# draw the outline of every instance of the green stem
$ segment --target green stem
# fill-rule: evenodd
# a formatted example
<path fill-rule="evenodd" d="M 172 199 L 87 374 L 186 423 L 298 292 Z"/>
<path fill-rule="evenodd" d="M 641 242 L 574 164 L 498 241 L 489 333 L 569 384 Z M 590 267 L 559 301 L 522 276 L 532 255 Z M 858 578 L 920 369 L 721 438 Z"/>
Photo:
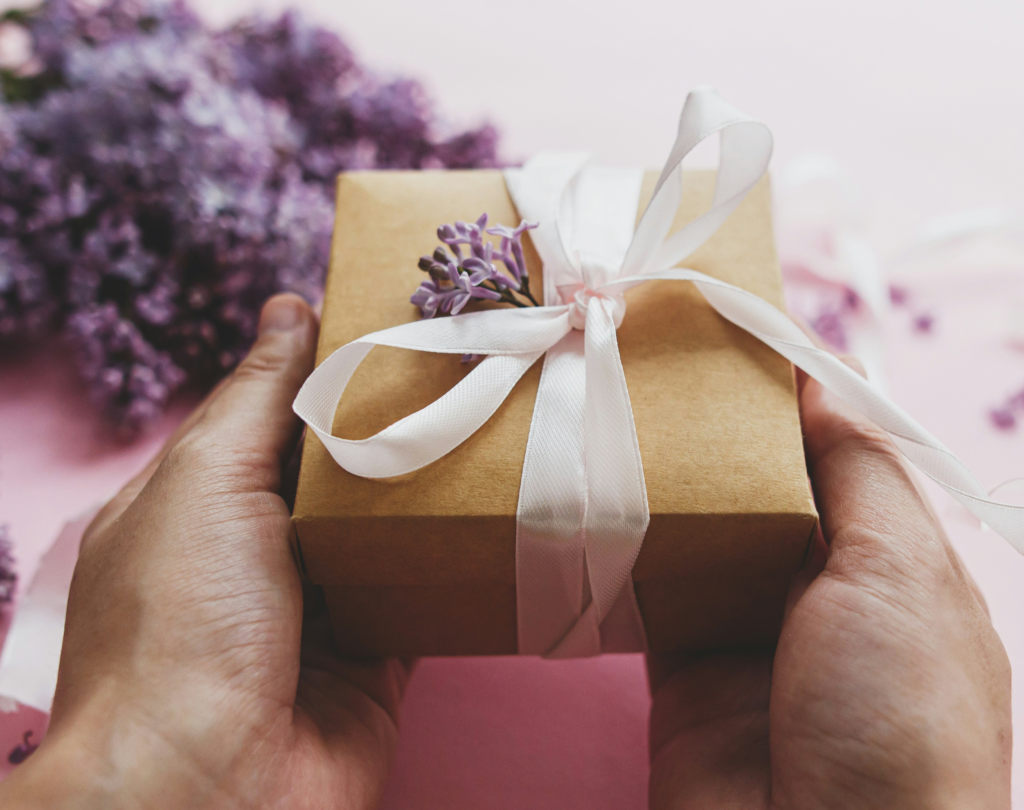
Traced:
<path fill-rule="evenodd" d="M 501 301 L 515 305 L 516 307 L 523 308 L 530 306 L 530 305 L 523 303 L 515 298 L 511 290 L 499 288 L 492 282 L 486 282 L 480 286 L 493 291 L 501 295 Z"/>
<path fill-rule="evenodd" d="M 526 296 L 530 300 L 534 306 L 541 306 L 532 295 L 529 289 L 529 282 L 528 278 L 524 277 L 521 282 L 522 290 L 522 294 Z"/>

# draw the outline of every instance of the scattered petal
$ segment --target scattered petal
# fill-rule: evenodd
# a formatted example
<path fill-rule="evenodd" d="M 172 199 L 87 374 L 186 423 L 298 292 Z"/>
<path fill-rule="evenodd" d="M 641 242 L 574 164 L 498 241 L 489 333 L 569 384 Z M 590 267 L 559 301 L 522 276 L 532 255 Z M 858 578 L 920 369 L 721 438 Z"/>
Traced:
<path fill-rule="evenodd" d="M 1004 430 L 1009 430 L 1014 428 L 1016 424 L 1016 417 L 1008 409 L 1002 408 L 991 409 L 989 415 L 991 422 L 997 429 Z"/>
<path fill-rule="evenodd" d="M 891 304 L 898 307 L 907 304 L 909 300 L 909 291 L 904 287 L 896 285 L 889 285 L 889 296 Z"/>
<path fill-rule="evenodd" d="M 8 756 L 8 762 L 14 765 L 21 764 L 38 748 L 38 744 L 32 743 L 30 739 L 34 733 L 28 729 L 23 735 L 23 741 L 13 749 L 11 751 Z"/>

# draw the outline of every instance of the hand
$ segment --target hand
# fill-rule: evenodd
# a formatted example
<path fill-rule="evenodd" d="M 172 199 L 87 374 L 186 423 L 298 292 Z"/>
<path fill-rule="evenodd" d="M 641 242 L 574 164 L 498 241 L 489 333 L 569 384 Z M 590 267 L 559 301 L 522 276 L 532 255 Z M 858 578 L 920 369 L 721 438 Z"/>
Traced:
<path fill-rule="evenodd" d="M 281 495 L 283 467 L 293 453 L 300 427 L 289 406 L 312 367 L 317 326 L 313 311 L 297 296 L 278 296 L 265 306 L 253 352 L 172 438 L 162 454 L 101 511 L 85 534 L 71 589 L 57 689 L 49 731 L 40 749 L 1 786 L 0 804 L 72 807 L 373 807 L 378 805 L 396 746 L 398 711 L 409 668 L 397 661 L 354 663 L 333 653 L 326 617 L 309 604 L 303 633 L 303 588 L 288 544 L 289 509 Z"/>
<path fill-rule="evenodd" d="M 794 582 L 775 654 L 717 654 L 648 661 L 652 693 L 650 805 L 658 809 L 833 808 L 1009 808 L 1011 754 L 1010 666 L 982 599 L 887 435 L 803 375 L 800 402 L 807 457 L 822 528 L 806 570 Z"/>

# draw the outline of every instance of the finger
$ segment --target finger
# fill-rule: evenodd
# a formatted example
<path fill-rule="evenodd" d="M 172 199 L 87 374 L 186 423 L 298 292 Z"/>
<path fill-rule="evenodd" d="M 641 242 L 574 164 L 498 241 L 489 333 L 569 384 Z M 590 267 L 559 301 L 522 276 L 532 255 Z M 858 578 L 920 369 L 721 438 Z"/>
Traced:
<path fill-rule="evenodd" d="M 280 493 L 288 507 L 289 512 L 293 511 L 296 494 L 305 434 L 303 432 L 295 444 L 291 455 L 284 467 Z"/>
<path fill-rule="evenodd" d="M 793 609 L 813 582 L 821 573 L 824 569 L 829 556 L 829 548 L 824 538 L 819 524 L 810 542 L 810 546 L 803 569 L 796 574 L 791 581 L 783 616 L 783 622 L 785 623 Z"/>
<path fill-rule="evenodd" d="M 800 396 L 801 414 L 808 465 L 820 517 L 823 536 L 831 549 L 824 572 L 861 580 L 882 576 L 907 592 L 951 571 L 970 589 L 970 583 L 931 506 L 919 490 L 898 449 L 886 433 L 827 391 L 816 380 L 808 380 Z"/>
<path fill-rule="evenodd" d="M 773 656 L 769 653 L 719 653 L 671 661 L 649 658 L 651 684 L 661 683 L 653 689 L 649 731 L 650 772 L 648 805 L 652 808 L 688 808 L 767 807 L 770 789 L 770 762 L 768 742 L 769 702 Z M 667 663 L 668 673 L 656 671 Z"/>
<path fill-rule="evenodd" d="M 182 423 L 138 475 L 131 479 L 97 514 L 85 533 L 86 537 L 93 535 L 112 523 L 135 499 L 167 455 L 204 417 L 210 406 L 232 382 L 237 374 L 238 370 L 233 374 L 222 379 Z M 308 310 L 308 306 L 298 296 L 286 295 L 270 299 L 264 307 L 264 316 L 260 322 L 260 332 L 271 332 L 279 329 L 283 322 L 287 328 L 287 320 L 294 306 Z M 279 307 L 284 306 L 283 314 Z"/>
<path fill-rule="evenodd" d="M 185 439 L 201 452 L 216 456 L 219 463 L 231 458 L 231 468 L 243 475 L 254 476 L 249 483 L 255 488 L 275 492 L 279 490 L 282 468 L 290 456 L 298 436 L 300 423 L 290 406 L 303 382 L 313 369 L 317 326 L 316 316 L 306 302 L 295 294 L 278 295 L 268 301 L 262 312 L 255 345 Z"/>

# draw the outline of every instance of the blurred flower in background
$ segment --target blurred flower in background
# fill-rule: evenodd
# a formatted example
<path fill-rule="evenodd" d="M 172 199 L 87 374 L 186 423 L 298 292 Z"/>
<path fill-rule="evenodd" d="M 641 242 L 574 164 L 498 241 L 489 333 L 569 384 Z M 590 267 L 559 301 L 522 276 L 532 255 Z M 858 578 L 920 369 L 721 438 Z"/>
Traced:
<path fill-rule="evenodd" d="M 317 300 L 327 263 L 333 216 L 333 179 L 340 170 L 367 168 L 479 167 L 496 165 L 497 134 L 491 126 L 445 134 L 420 84 L 407 79 L 385 81 L 362 68 L 339 37 L 289 12 L 276 20 L 248 19 L 225 31 L 209 31 L 183 2 L 110 1 L 98 6 L 50 0 L 33 9 L 3 14 L 3 29 L 23 36 L 22 55 L 0 69 L 0 352 L 8 353 L 57 333 L 68 341 L 95 402 L 123 435 L 131 436 L 160 415 L 172 394 L 188 382 L 206 388 L 237 364 L 253 340 L 260 306 L 269 295 L 286 290 Z"/>

